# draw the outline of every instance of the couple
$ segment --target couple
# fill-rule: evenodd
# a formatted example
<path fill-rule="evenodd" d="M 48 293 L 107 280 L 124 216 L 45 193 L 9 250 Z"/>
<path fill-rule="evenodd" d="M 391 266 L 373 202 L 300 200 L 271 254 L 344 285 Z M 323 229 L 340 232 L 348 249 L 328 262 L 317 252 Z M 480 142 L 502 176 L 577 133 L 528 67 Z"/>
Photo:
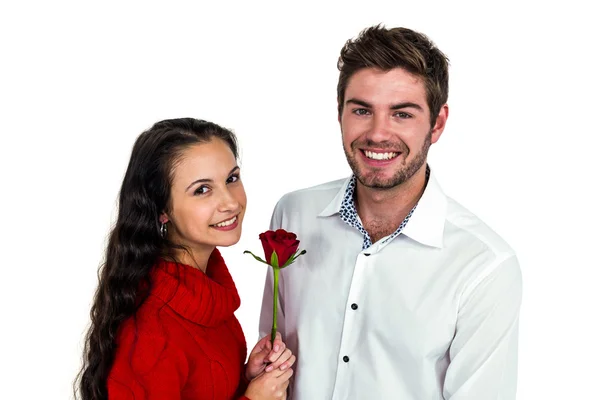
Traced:
<path fill-rule="evenodd" d="M 521 271 L 513 250 L 479 219 L 443 193 L 427 163 L 428 148 L 442 135 L 448 115 L 448 65 L 446 57 L 423 35 L 404 28 L 369 27 L 343 47 L 339 60 L 338 113 L 344 150 L 353 174 L 349 178 L 286 194 L 275 206 L 270 229 L 283 228 L 297 233 L 308 253 L 280 273 L 278 335 L 272 346 L 270 341 L 273 289 L 271 269 L 267 274 L 260 328 L 263 337 L 248 354 L 243 332 L 233 312 L 240 306 L 239 293 L 216 246 L 230 246 L 239 241 L 246 201 L 237 160 L 237 145 L 233 133 L 213 123 L 191 119 L 160 121 L 136 140 L 120 194 L 118 219 L 111 234 L 92 313 L 92 324 L 86 341 L 85 362 L 79 385 L 82 399 L 279 399 L 288 396 L 294 400 L 349 399 L 515 399 L 516 388 L 518 320 L 521 297 Z"/>

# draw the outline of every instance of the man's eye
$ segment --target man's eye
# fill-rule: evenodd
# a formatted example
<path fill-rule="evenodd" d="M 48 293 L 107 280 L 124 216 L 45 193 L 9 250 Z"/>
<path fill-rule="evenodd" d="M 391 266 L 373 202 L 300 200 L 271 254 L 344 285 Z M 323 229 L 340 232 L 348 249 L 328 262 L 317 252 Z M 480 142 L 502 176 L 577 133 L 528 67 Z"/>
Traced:
<path fill-rule="evenodd" d="M 403 119 L 411 118 L 412 116 L 409 114 L 405 112 L 398 112 L 394 114 L 396 116 Z"/>
<path fill-rule="evenodd" d="M 353 111 L 354 114 L 363 116 L 364 115 L 368 115 L 369 113 L 368 109 L 360 108 L 358 109 L 353 110 Z"/>
<path fill-rule="evenodd" d="M 194 191 L 194 195 L 200 195 L 205 194 L 209 191 L 209 187 L 204 185 L 203 185 L 199 187 Z"/>

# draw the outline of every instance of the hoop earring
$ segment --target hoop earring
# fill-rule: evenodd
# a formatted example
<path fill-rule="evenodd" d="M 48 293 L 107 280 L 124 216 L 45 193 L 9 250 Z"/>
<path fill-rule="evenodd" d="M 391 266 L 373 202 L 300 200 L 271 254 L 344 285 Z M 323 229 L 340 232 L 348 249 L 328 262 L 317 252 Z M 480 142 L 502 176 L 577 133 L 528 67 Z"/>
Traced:
<path fill-rule="evenodd" d="M 167 227 L 166 222 L 164 223 L 162 223 L 160 229 L 160 234 L 163 239 L 165 239 L 167 235 Z"/>

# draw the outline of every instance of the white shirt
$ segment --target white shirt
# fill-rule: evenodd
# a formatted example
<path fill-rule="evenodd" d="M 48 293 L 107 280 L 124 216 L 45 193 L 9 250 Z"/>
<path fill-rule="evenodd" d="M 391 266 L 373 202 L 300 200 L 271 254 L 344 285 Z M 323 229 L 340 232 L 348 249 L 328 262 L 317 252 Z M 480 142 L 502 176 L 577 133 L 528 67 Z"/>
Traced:
<path fill-rule="evenodd" d="M 286 344 L 297 357 L 289 400 L 350 400 L 381 399 L 432 400 L 437 399 L 508 400 L 516 397 L 518 320 L 522 286 L 520 268 L 513 250 L 496 234 L 473 214 L 445 195 L 431 173 L 426 189 L 410 219 L 400 234 L 390 240 L 382 239 L 363 250 L 363 234 L 340 218 L 340 209 L 350 178 L 286 194 L 276 205 L 270 229 L 282 228 L 297 233 L 301 248 L 308 251 L 280 273 L 278 328 Z M 268 269 L 260 325 L 261 336 L 269 334 L 271 329 L 273 284 L 272 271 Z"/>

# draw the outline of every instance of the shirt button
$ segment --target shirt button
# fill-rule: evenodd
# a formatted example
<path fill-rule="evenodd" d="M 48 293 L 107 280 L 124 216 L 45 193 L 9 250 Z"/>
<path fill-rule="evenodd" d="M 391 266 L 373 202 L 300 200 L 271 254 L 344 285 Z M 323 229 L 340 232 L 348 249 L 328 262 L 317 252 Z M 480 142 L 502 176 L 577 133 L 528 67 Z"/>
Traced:
<path fill-rule="evenodd" d="M 348 361 L 349 363 L 349 357 L 348 356 L 344 356 L 343 359 L 343 361 L 347 363 Z"/>
<path fill-rule="evenodd" d="M 357 310 L 358 306 L 356 303 L 353 303 L 351 306 L 352 310 Z"/>

